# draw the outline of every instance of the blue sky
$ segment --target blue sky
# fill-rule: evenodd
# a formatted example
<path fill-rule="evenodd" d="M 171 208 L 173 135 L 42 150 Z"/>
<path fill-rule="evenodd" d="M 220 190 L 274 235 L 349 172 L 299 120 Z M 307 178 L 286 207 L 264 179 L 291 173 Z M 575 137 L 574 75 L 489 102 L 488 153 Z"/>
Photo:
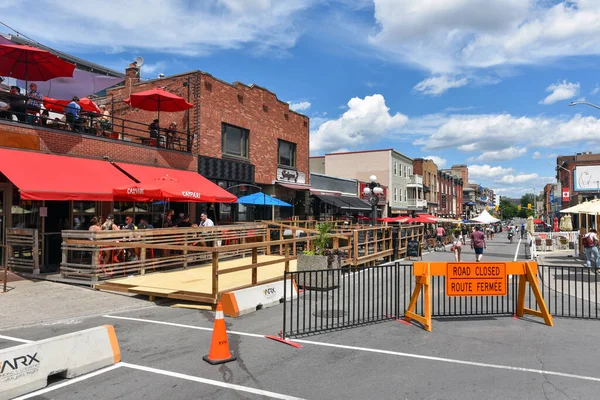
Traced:
<path fill-rule="evenodd" d="M 442 168 L 461 163 L 469 165 L 470 180 L 490 187 L 500 194 L 517 197 L 554 181 L 555 156 L 585 151 L 600 152 L 600 111 L 588 106 L 567 106 L 572 101 L 600 102 L 600 80 L 595 72 L 600 53 L 600 0 L 555 1 L 551 0 L 271 0 L 134 0 L 127 2 L 114 0 L 59 3 L 50 1 L 6 0 L 0 4 L 0 21 L 41 43 L 121 71 L 138 55 L 147 60 L 141 72 L 147 78 L 199 69 L 228 81 L 254 83 L 267 88 L 311 118 L 311 154 L 392 147 L 408 156 L 433 158 Z M 31 22 L 31 8 L 38 17 Z"/>

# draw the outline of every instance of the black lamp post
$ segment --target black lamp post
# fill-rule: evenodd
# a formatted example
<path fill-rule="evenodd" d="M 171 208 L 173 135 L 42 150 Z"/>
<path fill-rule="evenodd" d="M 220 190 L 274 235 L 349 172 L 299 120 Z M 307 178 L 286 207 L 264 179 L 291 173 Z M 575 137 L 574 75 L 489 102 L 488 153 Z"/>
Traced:
<path fill-rule="evenodd" d="M 372 208 L 372 226 L 377 226 L 377 206 L 379 202 L 379 198 L 378 195 L 382 194 L 383 190 L 380 186 L 380 184 L 376 182 L 377 178 L 374 174 L 370 176 L 370 181 L 364 189 L 363 193 L 368 196 L 368 201 Z"/>
<path fill-rule="evenodd" d="M 188 109 L 187 112 L 187 151 L 191 153 L 191 145 L 190 124 L 190 109 Z M 183 82 L 183 86 L 188 88 L 187 89 L 187 101 L 189 104 L 190 100 L 190 86 L 191 86 L 190 82 L 191 80 L 190 76 L 187 76 L 187 81 Z"/>

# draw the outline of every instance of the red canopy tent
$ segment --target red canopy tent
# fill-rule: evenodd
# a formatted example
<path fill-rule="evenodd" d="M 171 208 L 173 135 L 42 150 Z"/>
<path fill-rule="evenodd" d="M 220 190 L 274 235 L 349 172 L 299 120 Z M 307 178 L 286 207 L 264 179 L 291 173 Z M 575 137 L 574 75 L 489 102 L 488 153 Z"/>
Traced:
<path fill-rule="evenodd" d="M 72 100 L 61 100 L 55 99 L 48 97 L 44 97 L 44 108 L 48 110 L 53 112 L 64 113 L 66 107 Z M 96 103 L 86 97 L 80 99 L 79 104 L 84 112 L 91 112 L 101 114 L 100 110 Z"/>

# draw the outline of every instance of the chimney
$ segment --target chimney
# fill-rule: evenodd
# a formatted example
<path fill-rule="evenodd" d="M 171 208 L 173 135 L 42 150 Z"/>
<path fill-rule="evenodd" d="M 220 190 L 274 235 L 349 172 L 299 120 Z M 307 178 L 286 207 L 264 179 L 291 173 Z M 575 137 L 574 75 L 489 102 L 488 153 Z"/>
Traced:
<path fill-rule="evenodd" d="M 130 87 L 139 82 L 140 80 L 140 70 L 136 62 L 134 62 L 129 65 L 129 67 L 125 69 L 126 75 L 126 80 L 125 85 L 126 87 Z"/>

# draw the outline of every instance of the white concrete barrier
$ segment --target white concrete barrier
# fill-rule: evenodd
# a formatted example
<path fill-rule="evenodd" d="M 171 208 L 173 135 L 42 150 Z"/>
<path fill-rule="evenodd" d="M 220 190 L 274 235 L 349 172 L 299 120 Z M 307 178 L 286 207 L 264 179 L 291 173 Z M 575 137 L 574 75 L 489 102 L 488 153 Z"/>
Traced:
<path fill-rule="evenodd" d="M 236 317 L 258 310 L 256 309 L 265 308 L 279 304 L 284 295 L 284 281 L 278 281 L 273 283 L 259 285 L 230 292 L 226 292 L 222 294 L 221 301 L 223 305 L 224 314 L 232 317 Z M 286 296 L 287 300 L 298 298 L 298 290 L 295 281 L 291 280 L 287 280 Z"/>
<path fill-rule="evenodd" d="M 40 389 L 47 386 L 47 380 L 50 375 L 58 375 L 65 378 L 71 378 L 120 362 L 120 350 L 113 326 L 106 325 L 93 328 L 0 350 L 0 400 L 8 399 Z"/>

